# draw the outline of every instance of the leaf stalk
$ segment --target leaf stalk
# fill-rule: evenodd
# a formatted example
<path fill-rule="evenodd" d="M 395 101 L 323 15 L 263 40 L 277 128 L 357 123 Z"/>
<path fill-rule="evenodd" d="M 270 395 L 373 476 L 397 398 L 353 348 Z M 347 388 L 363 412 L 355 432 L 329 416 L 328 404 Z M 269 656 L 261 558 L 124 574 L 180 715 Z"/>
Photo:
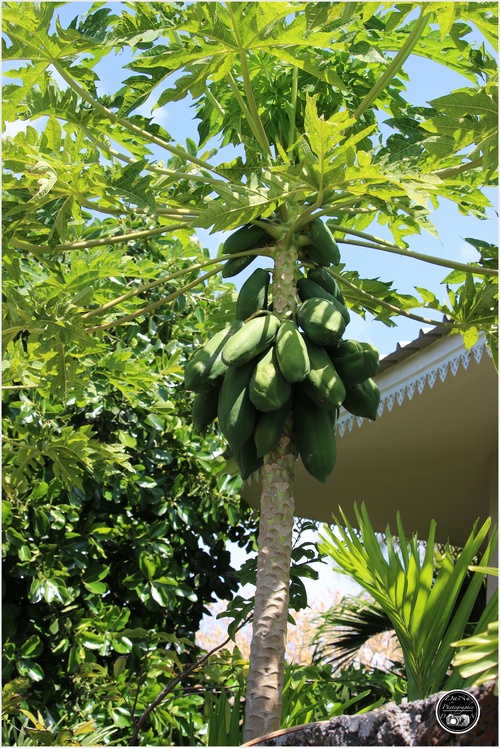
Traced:
<path fill-rule="evenodd" d="M 430 14 L 421 14 L 416 22 L 415 27 L 398 53 L 384 73 L 360 104 L 353 114 L 354 118 L 359 119 L 362 115 L 371 105 L 382 91 L 395 76 L 397 74 L 412 51 L 423 32 L 427 24 Z"/>
<path fill-rule="evenodd" d="M 376 249 L 382 251 L 397 254 L 419 260 L 442 267 L 474 274 L 498 277 L 498 270 L 491 268 L 487 268 L 458 262 L 400 248 L 398 248 L 385 244 L 360 241 L 341 240 L 339 239 L 337 243 L 355 246 L 359 246 Z"/>
<path fill-rule="evenodd" d="M 75 92 L 95 109 L 103 114 L 114 123 L 119 125 L 129 131 L 175 155 L 185 161 L 189 161 L 211 172 L 218 174 L 216 168 L 181 149 L 171 145 L 167 141 L 152 134 L 125 119 L 120 117 L 102 104 L 77 83 L 67 72 L 57 59 L 53 59 L 52 63 L 54 67 L 61 76 Z"/>
<path fill-rule="evenodd" d="M 113 321 L 92 327 L 85 328 L 85 333 L 90 333 L 115 327 L 135 319 L 154 310 L 167 303 L 176 299 L 184 293 L 208 279 L 220 271 L 220 267 L 218 267 L 201 276 L 185 286 L 159 300 L 140 309 L 133 313 L 121 317 Z"/>
<path fill-rule="evenodd" d="M 125 242 L 132 240 L 152 237 L 173 231 L 189 227 L 189 223 L 180 223 L 167 226 L 163 226 L 148 230 L 139 231 L 113 236 L 90 240 L 83 240 L 78 242 L 66 244 L 57 244 L 52 248 L 45 245 L 36 245 L 13 238 L 9 242 L 16 248 L 34 253 L 53 251 L 62 252 L 109 245 Z"/>

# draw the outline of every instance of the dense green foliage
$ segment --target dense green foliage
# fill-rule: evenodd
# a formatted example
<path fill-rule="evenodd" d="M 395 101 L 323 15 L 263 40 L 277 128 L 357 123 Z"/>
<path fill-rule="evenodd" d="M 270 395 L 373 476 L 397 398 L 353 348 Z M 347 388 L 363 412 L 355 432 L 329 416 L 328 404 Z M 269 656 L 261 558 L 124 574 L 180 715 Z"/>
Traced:
<path fill-rule="evenodd" d="M 197 288 L 145 319 L 99 338 L 87 335 L 84 352 L 67 338 L 67 327 L 48 320 L 45 335 L 60 334 L 60 354 L 73 369 L 73 377 L 61 382 L 62 367 L 47 352 L 43 335 L 22 334 L 10 342 L 4 381 L 31 383 L 26 389 L 14 383 L 4 390 L 4 626 L 4 681 L 19 677 L 31 679 L 29 706 L 58 719 L 65 713 L 70 721 L 101 710 L 86 679 L 124 666 L 123 684 L 140 673 L 148 647 L 166 662 L 189 662 L 193 656 L 194 637 L 208 601 L 231 598 L 238 585 L 226 546 L 228 539 L 245 544 L 252 543 L 252 521 L 236 495 L 241 479 L 226 474 L 223 442 L 214 430 L 202 437 L 194 432 L 189 416 L 192 399 L 182 385 L 184 358 L 216 322 L 213 295 L 225 294 L 231 306 L 231 290 L 214 282 Z M 21 259 L 24 305 L 53 310 L 79 309 L 76 297 L 92 283 L 96 293 L 108 293 L 109 286 L 131 287 L 130 279 L 161 264 L 178 266 L 207 256 L 193 243 L 170 241 L 130 244 L 111 269 L 101 250 L 72 253 L 70 266 L 56 256 L 48 267 L 34 256 Z M 132 724 L 120 713 L 123 691 L 104 723 Z M 162 678 L 151 674 L 138 709 L 161 686 Z M 5 281 L 5 294 L 17 293 L 13 283 Z M 161 295 L 152 288 L 147 299 L 153 304 Z"/>

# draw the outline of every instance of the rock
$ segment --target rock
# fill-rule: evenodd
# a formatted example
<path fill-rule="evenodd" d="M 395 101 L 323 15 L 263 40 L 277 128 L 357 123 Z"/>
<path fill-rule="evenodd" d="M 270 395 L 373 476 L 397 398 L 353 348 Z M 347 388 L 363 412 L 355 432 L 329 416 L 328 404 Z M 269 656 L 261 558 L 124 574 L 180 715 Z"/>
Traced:
<path fill-rule="evenodd" d="M 469 731 L 459 734 L 446 731 L 439 724 L 436 718 L 436 705 L 443 693 L 435 694 L 425 699 L 398 705 L 391 703 L 362 715 L 343 715 L 327 721 L 313 723 L 278 731 L 244 744 L 246 746 L 447 746 L 498 746 L 498 698 L 494 693 L 494 683 L 466 690 L 479 701 L 480 715 L 477 725 Z"/>

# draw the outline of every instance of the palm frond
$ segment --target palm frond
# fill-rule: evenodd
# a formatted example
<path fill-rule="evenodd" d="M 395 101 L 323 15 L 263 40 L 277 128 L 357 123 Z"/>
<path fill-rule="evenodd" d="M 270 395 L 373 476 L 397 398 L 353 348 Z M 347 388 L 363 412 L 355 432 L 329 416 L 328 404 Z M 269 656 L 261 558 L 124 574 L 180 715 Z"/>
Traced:
<path fill-rule="evenodd" d="M 376 601 L 365 596 L 353 596 L 347 595 L 335 606 L 321 615 L 320 622 L 313 640 L 313 662 L 320 664 L 330 663 L 341 669 L 353 661 L 359 653 L 360 649 L 374 637 L 384 633 L 393 631 L 393 627 L 389 618 L 382 608 Z"/>

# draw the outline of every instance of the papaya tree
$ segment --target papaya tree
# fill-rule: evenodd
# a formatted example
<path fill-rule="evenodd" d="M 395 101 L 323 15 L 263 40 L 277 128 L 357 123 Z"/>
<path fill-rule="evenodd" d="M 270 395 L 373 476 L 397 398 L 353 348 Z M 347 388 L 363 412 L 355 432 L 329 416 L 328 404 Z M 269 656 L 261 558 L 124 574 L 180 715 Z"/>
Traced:
<path fill-rule="evenodd" d="M 65 266 L 73 252 L 102 247 L 111 255 L 123 255 L 129 242 L 168 236 L 188 237 L 200 229 L 224 233 L 221 253 L 205 260 L 154 271 L 154 278 L 145 283 L 136 278 L 106 299 L 91 286 L 71 311 L 72 361 L 58 357 L 61 378 L 89 343 L 206 284 L 215 273 L 231 280 L 261 256 L 266 261 L 246 279 L 236 305 L 186 367 L 186 388 L 195 391 L 193 418 L 202 430 L 216 417 L 243 477 L 262 480 L 258 567 L 246 704 L 246 740 L 279 727 L 288 606 L 294 469 L 299 454 L 311 476 L 325 482 L 335 465 L 335 421 L 340 404 L 360 416 L 374 418 L 378 406 L 376 350 L 347 336 L 350 313 L 368 314 L 390 326 L 400 316 L 462 334 L 470 347 L 482 330 L 496 352 L 496 248 L 484 241 L 470 240 L 478 251 L 478 261 L 466 263 L 411 251 L 411 235 L 435 231 L 430 216 L 443 200 L 454 202 L 460 213 L 486 219 L 489 202 L 482 188 L 494 184 L 497 160 L 497 110 L 496 65 L 491 49 L 496 43 L 496 3 L 219 2 L 126 4 L 118 10 L 98 2 L 65 26 L 58 19 L 59 3 L 4 3 L 4 56 L 12 82 L 4 87 L 7 120 L 28 122 L 27 130 L 5 140 L 5 264 L 9 278 L 20 278 L 20 258 L 30 256 L 35 267 Z M 424 288 L 419 297 L 396 290 L 391 282 L 368 278 L 340 251 L 349 246 L 360 246 L 443 267 L 450 290 L 445 304 Z M 405 66 L 411 57 L 443 65 L 463 77 L 462 87 L 418 107 L 407 99 Z M 174 144 L 166 129 L 141 112 L 146 104 L 159 111 L 184 100 L 190 103 L 198 123 L 199 143 Z M 21 334 L 38 341 L 55 322 L 56 308 L 26 311 L 22 294 L 11 293 L 18 306 L 5 323 L 7 337 Z M 103 94 L 99 84 L 116 52 L 123 54 L 130 73 L 119 89 Z M 146 304 L 148 290 L 184 277 L 188 283 Z M 385 240 L 366 230 L 376 222 L 393 237 Z M 94 215 L 104 217 L 98 231 L 85 230 Z"/>

